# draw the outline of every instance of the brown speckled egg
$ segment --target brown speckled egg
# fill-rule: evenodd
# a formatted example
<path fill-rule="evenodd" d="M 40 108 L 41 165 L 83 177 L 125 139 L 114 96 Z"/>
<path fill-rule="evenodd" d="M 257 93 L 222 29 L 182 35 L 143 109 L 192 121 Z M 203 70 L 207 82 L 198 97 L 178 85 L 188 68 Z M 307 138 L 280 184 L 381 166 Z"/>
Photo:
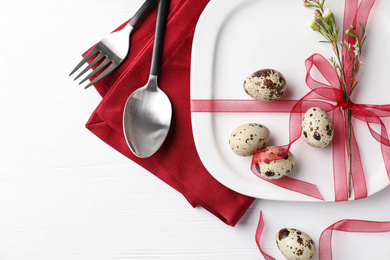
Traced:
<path fill-rule="evenodd" d="M 329 117 L 325 111 L 318 107 L 313 107 L 308 109 L 303 118 L 302 123 L 302 134 L 306 142 L 310 145 L 317 148 L 321 148 L 327 146 L 331 142 L 333 138 L 334 130 L 332 122 Z"/>
<path fill-rule="evenodd" d="M 295 159 L 292 153 L 289 151 L 287 155 L 287 156 L 282 159 L 266 162 L 261 162 L 259 163 L 255 166 L 259 174 L 263 177 L 269 179 L 279 179 L 287 175 L 292 171 L 293 167 L 295 164 Z M 275 147 L 275 149 L 280 149 L 276 147 Z M 269 148 L 272 149 L 272 147 Z"/>
<path fill-rule="evenodd" d="M 313 240 L 305 233 L 299 230 L 291 228 L 284 228 L 279 231 L 276 235 L 276 242 L 279 249 L 285 257 L 289 260 L 308 260 L 312 259 L 315 254 L 316 250 L 315 244 Z"/>
<path fill-rule="evenodd" d="M 246 78 L 244 84 L 243 84 L 245 92 L 250 96 L 255 99 L 262 101 L 272 101 L 280 98 L 286 90 L 286 81 L 284 76 L 279 72 L 273 69 L 264 69 L 255 72 Z"/>
<path fill-rule="evenodd" d="M 259 150 L 264 148 L 267 144 L 269 140 L 270 136 L 270 132 L 268 128 L 262 124 L 252 123 L 248 123 L 250 124 L 245 124 L 238 127 L 232 132 L 230 136 L 229 143 L 231 148 L 237 155 L 244 156 L 248 156 L 252 155 Z"/>

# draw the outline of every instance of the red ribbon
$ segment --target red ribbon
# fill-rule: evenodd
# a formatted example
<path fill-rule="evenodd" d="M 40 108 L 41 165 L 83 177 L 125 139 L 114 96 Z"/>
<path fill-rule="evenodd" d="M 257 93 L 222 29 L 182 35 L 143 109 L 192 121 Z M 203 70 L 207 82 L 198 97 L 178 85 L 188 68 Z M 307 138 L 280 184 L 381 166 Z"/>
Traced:
<path fill-rule="evenodd" d="M 253 156 L 251 168 L 256 175 L 255 163 L 279 159 L 286 156 L 292 144 L 300 138 L 302 116 L 310 107 L 317 106 L 328 112 L 332 119 L 335 134 L 333 140 L 333 166 L 335 197 L 336 202 L 348 200 L 347 165 L 348 140 L 347 138 L 345 109 L 351 110 L 353 117 L 366 123 L 369 130 L 374 139 L 380 142 L 384 162 L 387 174 L 390 180 L 390 142 L 385 125 L 380 117 L 390 117 L 390 104 L 384 105 L 356 104 L 350 100 L 346 102 L 340 86 L 338 76 L 332 65 L 320 54 L 314 54 L 305 61 L 306 71 L 306 84 L 312 90 L 298 101 L 292 100 L 279 100 L 271 102 L 264 102 L 253 100 L 191 100 L 191 106 L 192 112 L 289 112 L 289 144 L 280 147 L 281 151 L 278 155 L 270 155 L 269 149 L 264 149 L 258 152 Z M 365 24 L 375 0 L 362 0 L 360 4 L 355 0 L 345 0 L 344 30 L 348 29 L 351 24 L 355 24 L 357 33 L 361 36 L 360 24 Z M 352 126 L 351 136 L 352 172 L 352 181 L 355 199 L 367 198 L 367 188 L 358 145 Z M 316 185 L 287 177 L 277 180 L 264 179 L 281 187 L 319 199 L 323 199 Z M 312 77 L 311 73 L 315 68 L 322 76 L 325 81 L 319 81 Z M 345 69 L 349 70 L 355 65 L 345 62 Z M 376 132 L 373 128 L 374 124 L 380 125 L 380 133 Z M 348 37 L 347 41 L 355 40 Z"/>
<path fill-rule="evenodd" d="M 346 220 L 341 220 L 333 224 L 324 230 L 321 234 L 319 242 L 319 260 L 332 260 L 332 241 L 333 231 L 351 232 L 372 233 L 377 233 L 390 232 L 390 221 L 386 222 L 382 222 L 361 220 L 356 220 L 344 219 Z M 261 253 L 266 260 L 275 260 L 274 258 L 265 253 L 262 249 L 260 241 L 265 225 L 263 218 L 262 212 L 260 212 L 260 216 L 258 225 L 255 236 L 255 241 L 258 246 Z"/>
<path fill-rule="evenodd" d="M 261 236 L 265 225 L 264 222 L 262 214 L 262 212 L 260 212 L 260 217 L 256 232 L 255 239 L 256 242 L 261 253 L 266 260 L 275 260 L 275 259 L 264 252 L 261 247 L 260 242 Z"/>
<path fill-rule="evenodd" d="M 390 232 L 390 221 L 388 222 L 367 221 L 363 220 L 355 220 L 345 219 L 347 220 L 342 220 L 335 223 L 330 226 L 324 230 L 321 234 L 319 244 L 319 259 L 326 260 L 332 260 L 332 241 L 333 231 L 351 232 L 372 233 L 377 233 Z"/>

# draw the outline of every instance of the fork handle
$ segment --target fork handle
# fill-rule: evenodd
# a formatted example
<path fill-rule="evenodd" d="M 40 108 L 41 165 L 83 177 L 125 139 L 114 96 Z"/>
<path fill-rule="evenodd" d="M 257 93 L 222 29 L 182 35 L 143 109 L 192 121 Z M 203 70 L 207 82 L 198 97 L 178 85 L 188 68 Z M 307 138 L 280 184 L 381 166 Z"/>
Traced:
<path fill-rule="evenodd" d="M 134 28 L 142 19 L 145 15 L 153 6 L 157 0 L 146 0 L 136 13 L 133 16 L 129 22 L 129 25 Z"/>
<path fill-rule="evenodd" d="M 160 64 L 163 49 L 167 19 L 169 12 L 170 0 L 159 0 L 158 7 L 157 17 L 156 21 L 155 36 L 153 48 L 152 60 L 151 65 L 151 70 L 150 74 L 153 75 L 157 76 Z"/>

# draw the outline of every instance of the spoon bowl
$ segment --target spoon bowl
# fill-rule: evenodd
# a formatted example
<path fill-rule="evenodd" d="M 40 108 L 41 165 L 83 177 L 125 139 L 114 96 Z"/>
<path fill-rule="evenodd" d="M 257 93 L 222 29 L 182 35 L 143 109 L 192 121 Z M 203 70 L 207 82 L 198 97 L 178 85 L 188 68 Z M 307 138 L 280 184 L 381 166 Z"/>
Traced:
<path fill-rule="evenodd" d="M 160 148 L 167 136 L 170 126 L 172 114 L 172 107 L 169 99 L 165 93 L 157 86 L 157 76 L 151 75 L 147 84 L 143 87 L 136 90 L 128 99 L 125 106 L 123 118 L 123 124 L 125 137 L 128 145 L 133 153 L 140 158 L 145 158 L 151 156 Z"/>

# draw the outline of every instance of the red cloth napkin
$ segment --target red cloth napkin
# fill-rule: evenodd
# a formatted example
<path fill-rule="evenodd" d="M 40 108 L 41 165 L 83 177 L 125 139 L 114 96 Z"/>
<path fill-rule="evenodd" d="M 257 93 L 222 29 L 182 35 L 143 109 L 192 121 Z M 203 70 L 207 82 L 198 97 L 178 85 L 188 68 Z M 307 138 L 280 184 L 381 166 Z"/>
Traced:
<path fill-rule="evenodd" d="M 141 159 L 133 155 L 129 149 L 125 140 L 122 127 L 123 110 L 127 99 L 134 90 L 145 85 L 148 80 L 152 53 L 156 15 L 156 7 L 135 29 L 131 37 L 131 44 L 129 56 L 120 67 L 95 85 L 98 92 L 102 95 L 103 99 L 87 122 L 86 127 L 105 142 L 183 194 L 193 207 L 201 206 L 229 225 L 234 226 L 250 206 L 254 199 L 234 192 L 216 181 L 204 167 L 198 156 L 192 134 L 190 111 L 190 65 L 192 41 L 197 20 L 207 4 L 209 0 L 172 0 L 168 19 L 161 67 L 158 79 L 159 86 L 168 96 L 172 102 L 173 110 L 172 124 L 166 140 L 162 147 L 152 156 L 145 159 Z M 121 29 L 126 23 L 117 28 Z"/>

